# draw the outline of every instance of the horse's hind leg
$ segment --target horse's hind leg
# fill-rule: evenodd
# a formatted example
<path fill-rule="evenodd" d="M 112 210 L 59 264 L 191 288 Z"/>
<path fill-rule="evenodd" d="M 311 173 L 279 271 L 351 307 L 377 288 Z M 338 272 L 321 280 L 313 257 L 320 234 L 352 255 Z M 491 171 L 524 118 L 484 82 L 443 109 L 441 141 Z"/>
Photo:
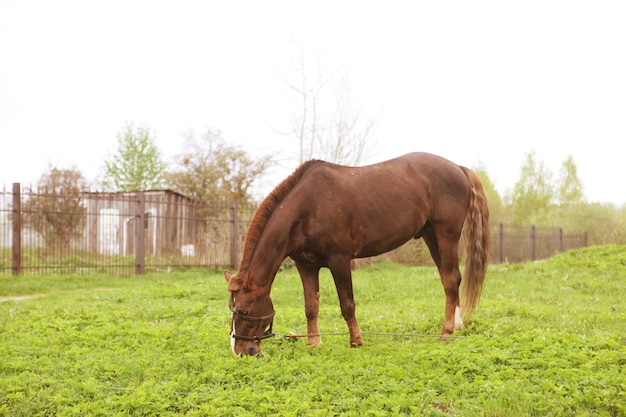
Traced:
<path fill-rule="evenodd" d="M 457 330 L 463 327 L 462 314 L 461 316 L 459 289 L 461 282 L 461 276 L 459 268 L 458 251 L 458 238 L 437 237 L 433 229 L 429 228 L 423 232 L 423 237 L 439 270 L 446 297 L 446 303 L 444 319 L 441 334 L 446 335 L 452 334 Z"/>
<path fill-rule="evenodd" d="M 354 347 L 363 346 L 363 341 L 362 336 L 355 315 L 355 303 L 353 293 L 352 281 L 350 264 L 350 260 L 348 259 L 329 266 L 335 283 L 340 303 L 341 311 L 349 330 L 350 336 L 350 346 Z"/>
<path fill-rule="evenodd" d="M 321 345 L 321 341 L 319 325 L 319 267 L 310 267 L 295 263 L 300 274 L 304 290 L 305 304 L 305 313 L 307 320 L 307 330 L 308 334 L 307 343 L 308 345 L 317 346 Z"/>

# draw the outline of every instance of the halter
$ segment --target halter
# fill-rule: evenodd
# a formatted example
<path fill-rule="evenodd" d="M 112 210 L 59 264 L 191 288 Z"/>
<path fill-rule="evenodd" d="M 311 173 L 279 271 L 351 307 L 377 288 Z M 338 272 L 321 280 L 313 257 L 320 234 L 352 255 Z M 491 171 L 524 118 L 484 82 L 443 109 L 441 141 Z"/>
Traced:
<path fill-rule="evenodd" d="M 272 330 L 273 324 L 273 318 L 275 314 L 275 311 L 268 315 L 260 317 L 254 317 L 242 314 L 235 310 L 231 308 L 233 315 L 233 319 L 231 322 L 231 337 L 232 337 L 238 340 L 248 341 L 258 343 L 262 340 L 270 338 L 274 338 L 275 334 Z M 267 330 L 260 336 L 255 335 L 251 337 L 247 336 L 238 335 L 234 333 L 234 315 L 246 321 L 258 322 L 256 332 L 258 333 L 262 328 L 262 323 L 269 320 L 269 326 Z"/>

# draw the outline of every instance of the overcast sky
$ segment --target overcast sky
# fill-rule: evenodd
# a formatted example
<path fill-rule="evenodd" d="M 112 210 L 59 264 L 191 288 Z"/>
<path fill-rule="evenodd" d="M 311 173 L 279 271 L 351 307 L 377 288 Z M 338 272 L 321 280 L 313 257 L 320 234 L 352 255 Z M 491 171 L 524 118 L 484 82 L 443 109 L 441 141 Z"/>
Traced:
<path fill-rule="evenodd" d="M 298 165 L 296 141 L 284 134 L 299 109 L 284 80 L 295 80 L 294 60 L 304 50 L 308 65 L 328 75 L 338 70 L 349 74 L 353 96 L 377 122 L 373 137 L 379 145 L 367 162 L 375 162 L 413 151 L 429 151 L 470 167 L 483 163 L 500 193 L 512 188 L 529 151 L 557 176 L 562 163 L 572 155 L 588 201 L 625 203 L 626 75 L 626 1 L 447 1 L 443 2 L 289 1 L 94 1 L 0 0 L 0 184 L 35 183 L 50 164 L 63 168 L 77 167 L 89 180 L 96 179 L 106 155 L 114 150 L 117 133 L 128 120 L 151 128 L 166 161 L 181 150 L 183 134 L 190 130 L 201 132 L 210 127 L 221 130 L 225 140 L 252 152 L 274 153 L 282 163 L 274 184 Z"/>

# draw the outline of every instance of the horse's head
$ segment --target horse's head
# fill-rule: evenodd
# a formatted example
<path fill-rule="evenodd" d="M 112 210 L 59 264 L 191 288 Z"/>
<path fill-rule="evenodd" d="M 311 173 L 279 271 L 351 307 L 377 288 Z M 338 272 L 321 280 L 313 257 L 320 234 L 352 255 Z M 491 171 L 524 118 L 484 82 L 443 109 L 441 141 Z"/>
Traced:
<path fill-rule="evenodd" d="M 257 356 L 260 352 L 260 342 L 264 339 L 275 337 L 272 328 L 274 310 L 271 298 L 255 286 L 253 282 L 244 282 L 243 277 L 226 271 L 225 276 L 228 283 L 228 289 L 231 293 L 229 305 L 232 314 L 231 329 L 231 346 L 234 354 L 242 356 L 246 355 Z"/>

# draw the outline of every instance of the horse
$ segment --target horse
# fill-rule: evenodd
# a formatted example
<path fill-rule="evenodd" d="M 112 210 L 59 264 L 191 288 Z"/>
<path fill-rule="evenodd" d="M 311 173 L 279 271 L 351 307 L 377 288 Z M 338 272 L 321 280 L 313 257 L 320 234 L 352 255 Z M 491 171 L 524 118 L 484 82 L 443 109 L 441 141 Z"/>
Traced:
<path fill-rule="evenodd" d="M 351 265 L 352 259 L 375 256 L 397 248 L 412 239 L 421 238 L 425 241 L 440 275 L 446 298 L 444 320 L 440 336 L 451 335 L 469 319 L 480 298 L 487 269 L 490 243 L 489 212 L 487 198 L 481 182 L 475 172 L 436 155 L 417 152 L 363 167 L 344 166 L 319 160 L 310 160 L 301 165 L 263 200 L 251 220 L 245 238 L 242 259 L 237 272 L 224 271 L 230 293 L 229 307 L 231 311 L 231 347 L 234 354 L 256 356 L 261 352 L 261 341 L 274 336 L 272 329 L 275 312 L 270 295 L 272 283 L 283 261 L 289 256 L 294 262 L 302 281 L 308 333 L 306 344 L 316 346 L 321 344 L 319 325 L 319 270 L 324 267 L 330 270 L 336 287 L 342 315 L 348 327 L 351 347 L 363 346 L 363 339 L 355 314 Z M 462 235 L 465 254 L 464 280 L 462 280 L 459 265 L 459 242 Z"/>

